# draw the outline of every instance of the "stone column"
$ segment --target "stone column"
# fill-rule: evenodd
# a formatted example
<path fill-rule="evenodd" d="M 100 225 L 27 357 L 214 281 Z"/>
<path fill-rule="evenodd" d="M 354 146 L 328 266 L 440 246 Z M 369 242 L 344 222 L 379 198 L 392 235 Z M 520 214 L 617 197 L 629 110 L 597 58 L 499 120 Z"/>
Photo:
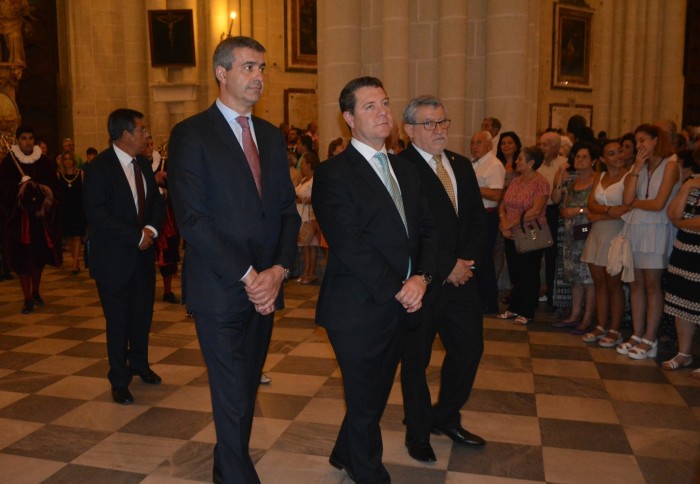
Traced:
<path fill-rule="evenodd" d="M 385 0 L 383 4 L 384 14 L 382 18 L 382 81 L 389 98 L 395 122 L 400 128 L 402 124 L 402 112 L 410 97 L 410 79 L 409 75 L 410 67 L 410 22 L 409 18 L 410 6 L 410 0 Z"/>
<path fill-rule="evenodd" d="M 508 0 L 494 0 L 487 2 L 486 23 L 486 39 L 484 89 L 484 117 L 497 117 L 502 123 L 504 131 L 516 131 L 519 135 L 530 138 L 532 134 L 528 130 L 531 125 L 528 118 L 532 111 L 532 107 L 528 105 L 528 45 L 536 40 L 528 29 L 528 1 L 513 2 Z"/>
<path fill-rule="evenodd" d="M 681 127 L 683 108 L 683 97 L 684 83 L 683 70 L 684 40 L 686 20 L 685 2 L 681 0 L 667 0 L 661 3 L 663 11 L 662 35 L 660 37 L 662 44 L 660 49 L 658 83 L 659 90 L 657 111 L 656 118 L 673 119 Z"/>
<path fill-rule="evenodd" d="M 467 12 L 467 3 L 462 0 L 440 0 L 440 14 L 438 30 L 438 96 L 444 104 L 452 122 L 449 139 L 449 146 L 458 152 L 464 153 L 470 135 L 465 132 L 466 124 L 465 101 L 468 91 L 466 74 L 468 61 L 468 55 L 464 48 L 467 44 L 469 23 Z"/>
<path fill-rule="evenodd" d="M 361 13 L 360 2 L 345 1 L 319 0 L 317 5 L 318 11 L 318 104 L 321 160 L 325 158 L 325 149 L 332 139 L 342 136 L 345 140 L 349 140 L 349 132 L 339 112 L 338 99 L 342 87 L 351 79 L 362 75 L 361 26 Z"/>

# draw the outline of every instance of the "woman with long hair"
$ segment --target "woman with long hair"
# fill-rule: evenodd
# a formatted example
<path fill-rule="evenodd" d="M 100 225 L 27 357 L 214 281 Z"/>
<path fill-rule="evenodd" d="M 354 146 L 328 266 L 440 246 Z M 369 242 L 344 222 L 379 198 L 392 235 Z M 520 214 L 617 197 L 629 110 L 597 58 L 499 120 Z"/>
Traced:
<path fill-rule="evenodd" d="M 59 213 L 59 225 L 61 235 L 65 238 L 68 251 L 71 255 L 72 259 L 71 271 L 74 276 L 80 273 L 79 256 L 82 238 L 85 234 L 86 226 L 82 192 L 83 172 L 77 168 L 73 152 L 66 150 L 60 156 L 61 166 L 58 172 L 59 184 L 59 191 L 61 195 L 61 205 Z"/>
<path fill-rule="evenodd" d="M 634 281 L 630 283 L 630 293 L 634 334 L 627 342 L 618 345 L 617 352 L 635 359 L 655 358 L 658 350 L 657 334 L 661 321 L 663 306 L 662 274 L 667 267 L 676 231 L 667 215 L 667 207 L 679 187 L 680 169 L 672 154 L 670 140 L 655 126 L 644 124 L 635 129 L 637 155 L 625 182 L 622 202 L 633 209 L 624 216 L 626 235 L 631 244 L 634 270 Z"/>
<path fill-rule="evenodd" d="M 302 284 L 311 284 L 318 281 L 316 274 L 316 262 L 319 244 L 320 234 L 311 203 L 314 170 L 320 163 L 318 156 L 313 152 L 307 152 L 302 160 L 301 166 L 302 180 L 296 188 L 297 208 L 302 219 L 302 227 L 300 230 L 300 236 L 299 245 L 302 250 L 302 256 L 304 268 L 304 272 L 297 281 Z M 313 228 L 313 235 L 307 240 L 302 240 L 303 235 L 307 229 L 310 230 Z"/>
<path fill-rule="evenodd" d="M 627 174 L 620 141 L 615 139 L 603 141 L 601 158 L 607 167 L 607 171 L 597 175 L 593 184 L 594 188 L 588 198 L 588 218 L 592 225 L 581 256 L 581 261 L 587 263 L 592 277 L 595 290 L 595 303 L 597 322 L 596 328 L 582 337 L 584 342 L 597 342 L 602 347 L 611 348 L 623 342 L 620 327 L 625 308 L 625 299 L 620 273 L 614 276 L 607 273 L 606 269 L 609 249 L 612 239 L 618 235 L 625 223 L 620 217 L 630 209 L 622 205 L 625 174 Z M 607 330 L 608 318 L 611 323 Z"/>

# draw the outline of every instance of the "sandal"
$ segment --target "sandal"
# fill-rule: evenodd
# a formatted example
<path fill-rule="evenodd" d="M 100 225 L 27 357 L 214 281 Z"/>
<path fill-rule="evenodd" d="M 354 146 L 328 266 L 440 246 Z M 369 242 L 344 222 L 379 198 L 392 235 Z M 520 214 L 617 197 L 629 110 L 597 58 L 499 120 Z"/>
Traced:
<path fill-rule="evenodd" d="M 606 329 L 599 325 L 594 329 L 594 331 L 586 333 L 582 338 L 582 341 L 587 343 L 594 342 L 605 337 L 607 333 Z"/>
<path fill-rule="evenodd" d="M 642 342 L 642 338 L 635 335 L 632 335 L 628 341 L 621 344 L 616 347 L 616 351 L 620 354 L 627 355 L 630 350 Z"/>
<path fill-rule="evenodd" d="M 658 348 L 658 340 L 653 342 L 644 338 L 641 343 L 628 351 L 628 357 L 638 360 L 642 360 L 648 358 L 654 358 L 657 356 Z M 649 348 L 642 348 L 641 346 L 643 344 Z"/>
<path fill-rule="evenodd" d="M 514 324 L 526 326 L 528 323 L 532 321 L 532 318 L 527 318 L 523 316 L 517 316 L 514 321 Z"/>
<path fill-rule="evenodd" d="M 700 368 L 697 368 L 691 372 L 689 376 L 692 378 L 696 379 L 700 379 Z"/>
<path fill-rule="evenodd" d="M 622 344 L 624 340 L 623 339 L 621 333 L 617 330 L 610 329 L 605 337 L 601 338 L 598 343 L 599 346 L 605 348 L 610 348 Z"/>
<path fill-rule="evenodd" d="M 693 361 L 692 355 L 678 352 L 676 356 L 669 360 L 663 362 L 661 365 L 663 369 L 671 371 L 686 367 L 691 365 Z M 686 361 L 683 363 L 679 363 L 678 361 L 679 357 Z"/>
<path fill-rule="evenodd" d="M 517 318 L 519 315 L 516 313 L 508 311 L 506 311 L 502 313 L 497 315 L 496 317 L 499 319 L 510 319 Z"/>

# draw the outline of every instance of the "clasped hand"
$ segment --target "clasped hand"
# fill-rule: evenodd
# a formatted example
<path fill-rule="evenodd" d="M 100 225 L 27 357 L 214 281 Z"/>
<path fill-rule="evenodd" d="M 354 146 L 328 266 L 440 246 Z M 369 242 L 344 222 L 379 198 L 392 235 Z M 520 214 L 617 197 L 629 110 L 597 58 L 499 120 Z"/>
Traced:
<path fill-rule="evenodd" d="M 254 305 L 256 311 L 262 315 L 268 315 L 275 311 L 275 302 L 279 293 L 284 275 L 284 270 L 279 266 L 274 266 L 259 273 L 252 268 L 243 280 L 244 286 L 249 299 Z"/>
<path fill-rule="evenodd" d="M 154 241 L 154 235 L 152 231 L 147 228 L 142 228 L 142 238 L 141 242 L 138 247 L 142 251 L 147 249 L 153 245 Z"/>
<path fill-rule="evenodd" d="M 410 277 L 404 282 L 401 290 L 395 295 L 395 299 L 406 309 L 408 313 L 413 313 L 419 310 L 422 306 L 422 298 L 427 290 L 427 286 L 423 281 L 422 276 L 415 275 Z"/>
<path fill-rule="evenodd" d="M 456 287 L 464 284 L 470 280 L 474 275 L 471 269 L 475 262 L 472 260 L 457 259 L 457 261 L 451 273 L 447 277 L 446 281 L 452 284 Z"/>

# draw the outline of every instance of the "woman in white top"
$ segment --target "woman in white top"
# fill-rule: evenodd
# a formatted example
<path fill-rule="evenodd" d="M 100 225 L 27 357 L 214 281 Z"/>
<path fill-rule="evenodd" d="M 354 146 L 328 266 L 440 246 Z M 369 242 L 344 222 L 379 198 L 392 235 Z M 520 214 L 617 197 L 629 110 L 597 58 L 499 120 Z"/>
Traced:
<path fill-rule="evenodd" d="M 667 206 L 679 188 L 680 168 L 673 155 L 670 140 L 657 126 L 642 124 L 635 131 L 637 155 L 624 184 L 623 203 L 631 207 L 631 211 L 624 215 L 625 231 L 632 248 L 634 271 L 634 281 L 629 285 L 634 333 L 630 339 L 617 347 L 618 353 L 625 354 L 634 359 L 655 358 L 658 350 L 657 334 L 661 320 L 664 302 L 661 281 L 663 271 L 667 268 L 676 232 L 667 214 Z"/>
<path fill-rule="evenodd" d="M 310 284 L 318 281 L 316 274 L 316 260 L 320 234 L 311 203 L 314 170 L 320 163 L 317 155 L 313 152 L 307 152 L 302 159 L 301 164 L 302 180 L 295 188 L 297 201 L 297 208 L 302 220 L 302 225 L 309 224 L 314 227 L 316 232 L 313 236 L 310 242 L 300 240 L 299 245 L 302 249 L 302 257 L 304 264 L 304 272 L 297 282 L 303 284 Z M 305 230 L 302 228 L 301 233 Z"/>
<path fill-rule="evenodd" d="M 586 334 L 582 338 L 584 342 L 597 342 L 602 347 L 611 348 L 623 342 L 619 329 L 625 308 L 625 301 L 621 278 L 621 274 L 614 276 L 609 275 L 606 270 L 608 252 L 611 240 L 619 234 L 625 222 L 620 217 L 630 209 L 622 204 L 624 182 L 627 172 L 620 141 L 616 139 L 603 141 L 601 158 L 607 167 L 607 171 L 599 174 L 594 181 L 594 190 L 590 193 L 588 201 L 589 219 L 592 226 L 584 247 L 581 261 L 588 263 L 594 285 L 596 313 L 598 324 L 594 330 Z M 610 330 L 606 329 L 608 319 L 610 319 Z"/>

